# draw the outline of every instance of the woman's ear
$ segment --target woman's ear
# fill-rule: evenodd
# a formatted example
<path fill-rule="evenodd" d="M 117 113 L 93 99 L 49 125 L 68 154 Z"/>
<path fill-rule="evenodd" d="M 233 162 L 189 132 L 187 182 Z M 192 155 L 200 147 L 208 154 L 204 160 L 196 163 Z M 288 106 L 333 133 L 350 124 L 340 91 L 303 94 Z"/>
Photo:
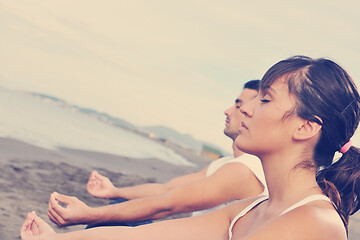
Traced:
<path fill-rule="evenodd" d="M 295 140 L 307 140 L 312 138 L 318 135 L 318 132 L 319 134 L 322 127 L 321 125 L 315 122 L 307 120 L 303 120 L 301 126 L 298 128 L 297 129 L 294 134 L 293 137 Z"/>

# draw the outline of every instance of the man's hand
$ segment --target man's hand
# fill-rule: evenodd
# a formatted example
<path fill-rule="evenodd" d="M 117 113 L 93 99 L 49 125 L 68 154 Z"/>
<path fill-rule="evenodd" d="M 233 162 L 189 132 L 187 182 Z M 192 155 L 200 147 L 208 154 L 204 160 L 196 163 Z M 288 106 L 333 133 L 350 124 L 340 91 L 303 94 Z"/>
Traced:
<path fill-rule="evenodd" d="M 90 214 L 91 208 L 77 198 L 64 195 L 54 192 L 50 197 L 48 209 L 48 215 L 51 221 L 55 222 L 59 226 L 65 226 L 79 224 L 86 224 L 91 223 L 91 216 Z M 66 204 L 66 207 L 62 207 L 58 202 Z"/>
<path fill-rule="evenodd" d="M 22 226 L 20 231 L 22 240 L 32 240 L 51 239 L 51 235 L 55 234 L 54 230 L 42 219 L 37 216 L 35 212 L 29 212 Z"/>
<path fill-rule="evenodd" d="M 87 189 L 88 193 L 95 197 L 111 199 L 116 198 L 119 197 L 115 195 L 115 192 L 116 188 L 108 178 L 102 175 L 95 171 L 94 170 L 91 174 L 87 183 Z"/>

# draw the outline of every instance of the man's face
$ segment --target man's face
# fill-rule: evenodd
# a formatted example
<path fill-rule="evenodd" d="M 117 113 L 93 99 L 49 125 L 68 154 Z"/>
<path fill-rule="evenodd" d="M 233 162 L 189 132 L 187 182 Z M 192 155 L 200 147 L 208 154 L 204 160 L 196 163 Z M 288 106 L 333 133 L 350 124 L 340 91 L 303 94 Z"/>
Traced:
<path fill-rule="evenodd" d="M 239 96 L 235 101 L 234 105 L 229 108 L 225 111 L 226 119 L 225 127 L 224 131 L 225 135 L 226 135 L 232 139 L 235 140 L 239 134 L 239 130 L 241 126 L 241 122 L 244 118 L 245 116 L 240 111 L 240 107 L 245 103 L 251 100 L 256 97 L 258 93 L 256 90 L 250 89 L 245 88 Z"/>

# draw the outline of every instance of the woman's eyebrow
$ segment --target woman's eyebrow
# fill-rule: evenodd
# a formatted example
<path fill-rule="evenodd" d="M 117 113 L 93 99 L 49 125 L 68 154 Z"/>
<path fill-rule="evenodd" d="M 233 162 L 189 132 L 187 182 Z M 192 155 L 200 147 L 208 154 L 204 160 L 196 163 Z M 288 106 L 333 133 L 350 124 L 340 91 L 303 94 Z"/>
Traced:
<path fill-rule="evenodd" d="M 265 87 L 263 90 L 262 88 L 263 95 L 270 94 L 268 95 L 273 95 L 277 93 L 275 89 L 270 86 L 268 86 L 269 87 Z"/>
<path fill-rule="evenodd" d="M 277 93 L 275 89 L 271 87 L 270 87 L 267 89 L 275 94 Z"/>

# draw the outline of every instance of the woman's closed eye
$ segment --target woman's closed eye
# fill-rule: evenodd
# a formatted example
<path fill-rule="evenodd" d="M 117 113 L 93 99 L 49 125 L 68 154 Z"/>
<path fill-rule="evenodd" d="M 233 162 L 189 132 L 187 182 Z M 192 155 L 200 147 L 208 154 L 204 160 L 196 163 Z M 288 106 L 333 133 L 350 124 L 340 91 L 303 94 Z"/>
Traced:
<path fill-rule="evenodd" d="M 262 93 L 261 91 L 259 98 L 262 103 L 266 103 L 270 102 L 271 96 L 266 92 L 268 91 L 263 91 Z"/>

